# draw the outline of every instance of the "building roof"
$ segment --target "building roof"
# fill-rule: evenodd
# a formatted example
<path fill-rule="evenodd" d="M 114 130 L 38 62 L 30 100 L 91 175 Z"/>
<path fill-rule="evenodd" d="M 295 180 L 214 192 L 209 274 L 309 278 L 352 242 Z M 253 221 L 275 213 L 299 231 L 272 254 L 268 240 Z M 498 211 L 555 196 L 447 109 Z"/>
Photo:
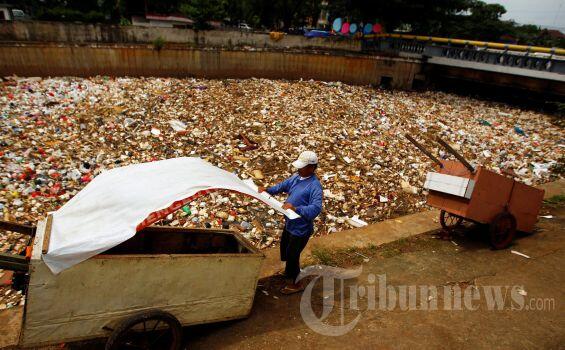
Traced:
<path fill-rule="evenodd" d="M 171 15 L 151 14 L 146 14 L 146 19 L 151 20 L 168 21 L 175 22 L 179 22 L 189 24 L 193 24 L 194 22 L 193 20 L 181 15 Z"/>
<path fill-rule="evenodd" d="M 565 34 L 558 30 L 548 29 L 547 31 L 550 36 L 554 38 L 565 38 Z"/>

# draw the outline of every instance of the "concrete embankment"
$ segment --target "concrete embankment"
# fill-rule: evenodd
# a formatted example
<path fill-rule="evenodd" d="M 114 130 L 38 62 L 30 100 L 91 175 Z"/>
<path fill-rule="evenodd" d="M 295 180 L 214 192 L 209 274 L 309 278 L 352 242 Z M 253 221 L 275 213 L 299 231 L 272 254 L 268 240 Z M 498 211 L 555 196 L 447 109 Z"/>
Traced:
<path fill-rule="evenodd" d="M 16 43 L 2 42 L 0 46 L 0 74 L 4 76 L 10 75 L 29 76 L 93 76 L 97 75 L 226 78 L 311 79 L 326 81 L 339 81 L 351 84 L 380 84 L 384 78 L 391 87 L 405 89 L 411 88 L 414 77 L 420 70 L 420 62 L 412 59 L 351 54 L 334 54 L 292 51 L 242 50 L 208 49 L 181 47 L 165 47 L 158 49 L 152 45 L 132 44 L 93 44 L 77 45 L 46 43 Z"/>

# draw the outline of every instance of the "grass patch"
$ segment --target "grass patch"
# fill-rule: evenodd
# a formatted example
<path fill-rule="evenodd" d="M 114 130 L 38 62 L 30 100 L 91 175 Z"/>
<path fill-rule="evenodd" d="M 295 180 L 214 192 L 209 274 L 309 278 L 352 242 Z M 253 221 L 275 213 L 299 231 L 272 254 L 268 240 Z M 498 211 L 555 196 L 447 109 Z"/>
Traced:
<path fill-rule="evenodd" d="M 557 195 L 555 196 L 554 196 L 545 200 L 544 201 L 545 206 L 552 207 L 557 207 L 565 205 L 565 195 Z"/>
<path fill-rule="evenodd" d="M 337 263 L 335 259 L 336 252 L 331 250 L 327 248 L 318 247 L 314 247 L 312 250 L 312 257 L 314 260 L 314 264 L 318 264 L 332 266 L 337 266 Z"/>
<path fill-rule="evenodd" d="M 363 264 L 366 257 L 372 260 L 392 258 L 401 254 L 425 250 L 431 250 L 440 248 L 436 246 L 441 243 L 437 239 L 433 239 L 426 235 L 421 235 L 402 239 L 378 246 L 374 244 L 370 244 L 363 248 L 353 247 L 334 249 L 317 246 L 313 246 L 311 259 L 305 261 L 306 265 L 315 265 L 315 264 L 339 267 L 349 267 Z"/>
<path fill-rule="evenodd" d="M 556 196 L 554 196 L 545 200 L 546 202 L 553 203 L 564 203 L 565 201 L 565 195 L 559 194 Z"/>
<path fill-rule="evenodd" d="M 159 51 L 165 46 L 165 42 L 164 38 L 160 37 L 159 37 L 154 40 L 153 41 L 153 46 L 155 50 Z"/>

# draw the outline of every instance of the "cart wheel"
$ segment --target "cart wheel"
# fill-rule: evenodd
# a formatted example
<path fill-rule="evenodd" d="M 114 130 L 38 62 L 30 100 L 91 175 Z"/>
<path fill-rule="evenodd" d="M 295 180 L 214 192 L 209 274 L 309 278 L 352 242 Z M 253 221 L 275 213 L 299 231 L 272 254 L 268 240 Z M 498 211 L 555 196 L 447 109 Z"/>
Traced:
<path fill-rule="evenodd" d="M 462 224 L 463 220 L 463 217 L 455 215 L 445 211 L 446 210 L 441 210 L 440 217 L 440 223 L 442 227 L 446 230 L 452 230 L 458 227 Z"/>
<path fill-rule="evenodd" d="M 105 346 L 105 350 L 130 349 L 155 349 L 180 350 L 182 345 L 182 327 L 178 320 L 171 314 L 160 310 L 152 310 L 133 315 L 127 318 L 114 329 Z"/>
<path fill-rule="evenodd" d="M 513 215 L 507 212 L 504 212 L 497 215 L 493 220 L 490 225 L 490 243 L 494 249 L 504 249 L 508 247 L 512 241 L 515 235 L 516 231 L 516 221 Z"/>

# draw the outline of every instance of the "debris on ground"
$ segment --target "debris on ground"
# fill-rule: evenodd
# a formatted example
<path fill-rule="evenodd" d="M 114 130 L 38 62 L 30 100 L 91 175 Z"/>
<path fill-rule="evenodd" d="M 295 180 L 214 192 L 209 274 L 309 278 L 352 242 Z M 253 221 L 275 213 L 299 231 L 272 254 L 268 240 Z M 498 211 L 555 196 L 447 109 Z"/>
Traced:
<path fill-rule="evenodd" d="M 514 254 L 521 256 L 525 258 L 530 259 L 531 257 L 527 255 L 517 251 L 513 250 L 511 250 L 511 253 Z"/>

